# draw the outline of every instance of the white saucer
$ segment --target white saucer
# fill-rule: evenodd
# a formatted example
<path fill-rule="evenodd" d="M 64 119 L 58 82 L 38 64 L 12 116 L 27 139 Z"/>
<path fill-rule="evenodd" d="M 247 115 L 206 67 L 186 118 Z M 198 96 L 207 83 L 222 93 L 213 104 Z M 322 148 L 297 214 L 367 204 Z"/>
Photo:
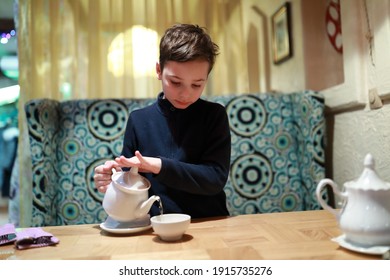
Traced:
<path fill-rule="evenodd" d="M 119 234 L 128 234 L 141 232 L 151 228 L 152 226 L 150 222 L 150 216 L 148 215 L 145 217 L 141 218 L 134 221 L 122 223 L 117 221 L 108 216 L 105 222 L 100 224 L 100 228 L 107 232 Z"/>
<path fill-rule="evenodd" d="M 390 246 L 363 246 L 353 243 L 352 243 L 345 238 L 345 235 L 341 235 L 331 240 L 337 243 L 342 247 L 349 250 L 360 253 L 376 255 L 382 255 L 389 250 L 390 250 Z"/>
<path fill-rule="evenodd" d="M 118 234 L 125 234 L 136 233 L 144 231 L 151 228 L 152 226 L 150 225 L 142 227 L 128 228 L 114 228 L 106 227 L 105 223 L 101 223 L 100 226 L 101 229 L 108 232 Z"/>

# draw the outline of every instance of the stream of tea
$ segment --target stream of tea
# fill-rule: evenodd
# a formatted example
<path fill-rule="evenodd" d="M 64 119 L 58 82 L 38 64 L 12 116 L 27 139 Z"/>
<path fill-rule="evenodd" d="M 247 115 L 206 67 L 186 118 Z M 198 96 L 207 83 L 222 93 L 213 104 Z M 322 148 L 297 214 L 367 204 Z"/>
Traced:
<path fill-rule="evenodd" d="M 160 216 L 161 215 L 163 215 L 163 207 L 161 198 L 158 199 L 159 205 Z"/>

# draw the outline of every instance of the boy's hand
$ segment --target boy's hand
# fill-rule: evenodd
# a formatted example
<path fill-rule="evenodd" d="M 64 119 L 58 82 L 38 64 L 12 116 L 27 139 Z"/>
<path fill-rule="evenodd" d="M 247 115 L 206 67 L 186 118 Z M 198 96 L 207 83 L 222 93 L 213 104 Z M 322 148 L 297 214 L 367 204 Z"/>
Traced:
<path fill-rule="evenodd" d="M 102 165 L 95 167 L 94 174 L 94 179 L 95 185 L 99 192 L 104 193 L 105 193 L 108 187 L 111 182 L 111 177 L 113 173 L 113 171 L 121 171 L 121 168 L 116 161 L 112 160 L 108 161 L 107 161 Z"/>
<path fill-rule="evenodd" d="M 150 157 L 145 157 L 138 151 L 136 151 L 134 156 L 130 158 L 125 158 L 127 157 L 121 156 L 116 158 L 115 161 L 119 166 L 124 167 L 138 167 L 139 172 L 158 174 L 160 172 L 161 168 L 161 160 L 160 158 Z"/>
<path fill-rule="evenodd" d="M 118 157 L 114 160 L 107 161 L 102 165 L 96 167 L 94 171 L 94 179 L 95 185 L 99 192 L 105 193 L 108 187 L 112 180 L 111 178 L 113 171 L 121 171 L 121 167 L 138 167 L 139 172 L 151 173 L 158 174 L 161 169 L 161 159 L 152 157 L 143 157 L 139 151 L 136 151 L 134 156 L 130 158 L 127 158 L 123 156 Z"/>

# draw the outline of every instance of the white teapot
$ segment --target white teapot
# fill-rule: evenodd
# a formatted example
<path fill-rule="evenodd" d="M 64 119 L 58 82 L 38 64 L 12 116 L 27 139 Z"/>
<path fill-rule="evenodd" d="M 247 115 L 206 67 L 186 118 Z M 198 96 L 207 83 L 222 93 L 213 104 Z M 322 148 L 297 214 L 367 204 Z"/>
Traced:
<path fill-rule="evenodd" d="M 107 214 L 113 219 L 119 222 L 129 222 L 146 217 L 153 203 L 160 200 L 159 196 L 152 196 L 148 199 L 148 191 L 151 185 L 149 181 L 144 177 L 138 174 L 138 168 L 134 167 L 126 172 L 114 172 L 112 176 L 112 181 L 105 194 L 103 201 L 103 207 Z"/>
<path fill-rule="evenodd" d="M 356 180 L 344 183 L 345 191 L 341 192 L 335 183 L 330 179 L 322 179 L 317 186 L 316 193 L 317 198 L 322 207 L 335 215 L 338 220 L 340 228 L 344 233 L 346 240 L 364 246 L 390 245 L 390 184 L 381 180 L 375 172 L 375 163 L 371 154 L 367 154 L 364 160 L 364 169 L 362 175 Z M 328 185 L 332 188 L 336 196 L 339 196 L 344 202 L 341 209 L 337 210 L 328 205 L 323 199 L 321 195 L 323 188 Z"/>

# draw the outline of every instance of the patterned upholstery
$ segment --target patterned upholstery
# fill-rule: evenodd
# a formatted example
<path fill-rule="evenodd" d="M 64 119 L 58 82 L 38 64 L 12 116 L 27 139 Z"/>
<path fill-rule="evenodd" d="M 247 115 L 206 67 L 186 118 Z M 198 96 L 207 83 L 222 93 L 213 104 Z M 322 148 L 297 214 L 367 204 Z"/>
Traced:
<path fill-rule="evenodd" d="M 225 188 L 229 210 L 232 215 L 255 213 L 321 209 L 315 197 L 315 189 L 318 181 L 324 177 L 324 99 L 318 92 L 306 91 L 301 93 L 281 94 L 267 93 L 212 97 L 207 98 L 226 106 L 231 128 L 232 150 L 230 176 Z M 125 126 L 129 112 L 152 103 L 155 99 L 99 99 L 77 100 L 60 102 L 47 99 L 31 100 L 25 105 L 33 170 L 32 200 L 32 226 L 95 223 L 105 221 L 106 215 L 101 205 L 103 195 L 96 191 L 93 182 L 94 167 L 120 154 Z"/>
<path fill-rule="evenodd" d="M 324 146 L 323 142 L 325 126 L 324 117 L 324 98 L 317 92 L 306 91 L 302 93 L 282 94 L 264 94 L 242 95 L 234 97 L 220 97 L 214 100 L 226 106 L 230 123 L 232 144 L 231 167 L 229 179 L 225 187 L 228 199 L 229 212 L 233 215 L 252 213 L 278 212 L 321 209 L 315 196 L 315 189 L 319 180 L 325 177 L 324 160 Z"/>

